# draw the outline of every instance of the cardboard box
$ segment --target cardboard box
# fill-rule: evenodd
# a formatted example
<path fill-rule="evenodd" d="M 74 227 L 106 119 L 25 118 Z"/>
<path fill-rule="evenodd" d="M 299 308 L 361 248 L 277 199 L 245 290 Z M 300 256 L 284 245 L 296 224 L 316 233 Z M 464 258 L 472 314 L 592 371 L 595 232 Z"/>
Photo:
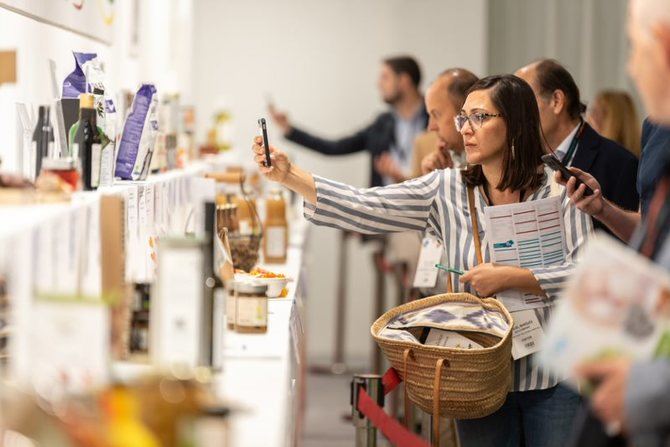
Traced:
<path fill-rule="evenodd" d="M 0 84 L 11 83 L 17 83 L 16 62 L 16 50 L 10 50 L 8 51 L 0 51 Z"/>
<path fill-rule="evenodd" d="M 129 343 L 131 319 L 131 300 L 132 296 L 130 288 L 126 282 L 125 273 L 126 254 L 125 239 L 125 201 L 123 196 L 117 195 L 101 196 L 100 215 L 102 285 L 103 296 L 113 301 L 111 307 L 112 357 L 118 360 L 127 358 L 129 351 Z"/>

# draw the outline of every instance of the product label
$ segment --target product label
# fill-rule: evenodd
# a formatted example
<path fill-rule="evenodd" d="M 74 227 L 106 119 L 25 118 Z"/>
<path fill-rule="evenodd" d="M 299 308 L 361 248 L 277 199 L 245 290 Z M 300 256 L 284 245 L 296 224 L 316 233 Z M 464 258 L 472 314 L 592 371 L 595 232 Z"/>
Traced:
<path fill-rule="evenodd" d="M 238 297 L 236 301 L 236 326 L 251 327 L 267 327 L 267 306 L 268 300 L 264 297 Z"/>
<path fill-rule="evenodd" d="M 80 152 L 79 145 L 78 143 L 72 143 L 72 157 L 76 160 L 78 160 L 80 156 L 79 153 Z"/>
<path fill-rule="evenodd" d="M 229 324 L 234 324 L 236 316 L 236 299 L 235 295 L 231 292 L 226 295 L 226 308 L 225 306 L 226 322 Z"/>
<path fill-rule="evenodd" d="M 271 258 L 282 258 L 286 256 L 286 227 L 266 227 L 266 247 L 265 256 Z"/>
<path fill-rule="evenodd" d="M 102 144 L 93 144 L 91 151 L 91 183 L 92 187 L 97 188 L 100 184 L 101 161 L 102 153 Z"/>
<path fill-rule="evenodd" d="M 111 186 L 113 183 L 114 173 L 113 175 L 114 165 L 114 143 L 110 142 L 102 151 L 100 165 L 100 179 L 99 186 Z"/>

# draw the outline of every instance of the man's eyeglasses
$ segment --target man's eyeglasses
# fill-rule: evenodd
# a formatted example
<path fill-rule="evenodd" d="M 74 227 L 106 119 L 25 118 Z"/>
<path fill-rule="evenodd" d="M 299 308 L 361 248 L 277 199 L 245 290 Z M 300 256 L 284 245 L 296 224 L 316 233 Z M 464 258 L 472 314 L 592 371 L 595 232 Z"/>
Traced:
<path fill-rule="evenodd" d="M 487 120 L 491 118 L 497 117 L 501 117 L 503 114 L 495 114 L 478 112 L 468 115 L 464 114 L 460 114 L 454 117 L 454 120 L 457 131 L 461 132 L 466 122 L 469 122 L 472 129 L 480 129 Z"/>

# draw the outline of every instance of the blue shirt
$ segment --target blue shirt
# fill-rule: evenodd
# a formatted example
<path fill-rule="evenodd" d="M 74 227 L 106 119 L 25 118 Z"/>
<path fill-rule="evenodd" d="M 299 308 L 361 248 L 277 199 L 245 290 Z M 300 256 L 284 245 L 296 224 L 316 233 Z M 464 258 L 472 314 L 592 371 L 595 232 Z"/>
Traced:
<path fill-rule="evenodd" d="M 642 129 L 642 136 L 641 140 L 642 150 L 638 170 L 637 183 L 637 187 L 640 197 L 642 214 L 646 215 L 649 204 L 654 192 L 655 187 L 662 174 L 662 170 L 670 160 L 670 128 L 661 126 L 653 123 L 645 119 Z"/>

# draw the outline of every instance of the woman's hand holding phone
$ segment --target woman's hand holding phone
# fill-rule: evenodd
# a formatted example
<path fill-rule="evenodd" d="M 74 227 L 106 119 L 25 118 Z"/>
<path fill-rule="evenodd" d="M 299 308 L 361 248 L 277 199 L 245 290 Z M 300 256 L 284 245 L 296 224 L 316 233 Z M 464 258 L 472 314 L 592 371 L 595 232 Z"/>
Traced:
<path fill-rule="evenodd" d="M 291 165 L 286 154 L 271 145 L 269 149 L 270 150 L 272 166 L 268 167 L 265 166 L 266 155 L 262 137 L 256 136 L 253 141 L 252 150 L 254 153 L 254 160 L 257 164 L 261 173 L 267 178 L 272 181 L 283 183 L 286 179 L 290 171 Z"/>

